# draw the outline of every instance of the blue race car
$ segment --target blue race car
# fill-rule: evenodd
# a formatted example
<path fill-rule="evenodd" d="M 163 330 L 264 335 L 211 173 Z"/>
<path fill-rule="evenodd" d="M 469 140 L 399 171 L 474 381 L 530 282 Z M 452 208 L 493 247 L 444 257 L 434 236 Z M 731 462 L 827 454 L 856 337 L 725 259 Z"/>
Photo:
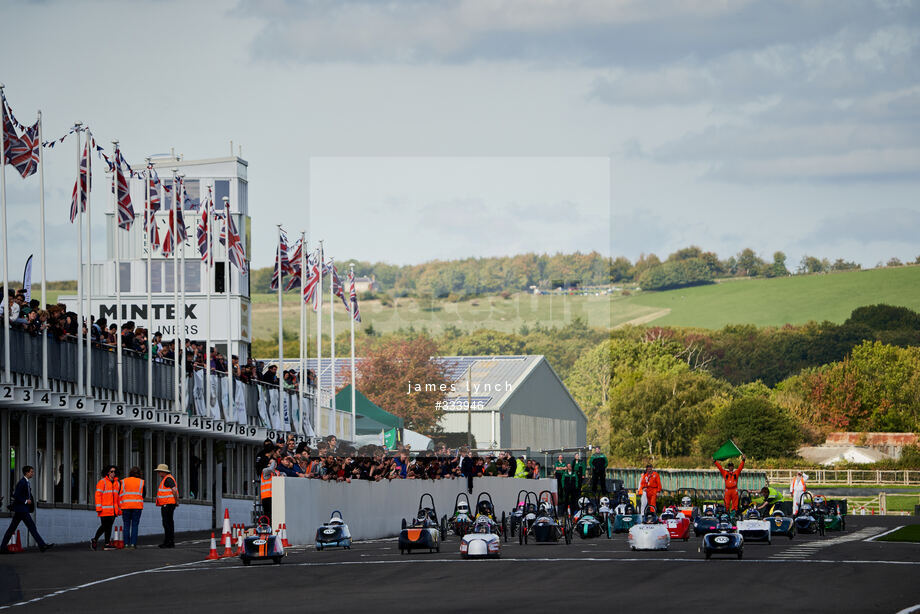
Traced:
<path fill-rule="evenodd" d="M 331 513 L 330 520 L 317 529 L 315 541 L 315 548 L 319 551 L 331 547 L 342 547 L 349 550 L 352 544 L 350 531 L 347 525 L 345 524 L 340 511 L 336 510 Z"/>

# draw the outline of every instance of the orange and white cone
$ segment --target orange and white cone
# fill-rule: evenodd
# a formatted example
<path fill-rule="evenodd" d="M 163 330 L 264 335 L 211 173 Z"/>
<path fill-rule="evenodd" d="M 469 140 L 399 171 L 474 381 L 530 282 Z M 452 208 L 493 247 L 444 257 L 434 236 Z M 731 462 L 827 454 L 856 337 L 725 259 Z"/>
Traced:
<path fill-rule="evenodd" d="M 225 512 L 223 521 L 222 532 L 222 541 L 224 541 L 226 537 L 230 536 L 231 532 L 231 527 L 229 513 L 229 509 L 225 507 Z"/>
<path fill-rule="evenodd" d="M 210 542 L 210 550 L 206 560 L 215 560 L 221 558 L 217 552 L 216 541 L 214 532 L 212 532 Z"/>
<path fill-rule="evenodd" d="M 244 539 L 243 533 L 239 531 L 237 538 L 237 548 L 235 554 L 237 556 L 241 555 L 243 551 Z"/>
<path fill-rule="evenodd" d="M 114 530 L 113 540 L 112 545 L 117 549 L 124 549 L 123 532 L 123 528 L 120 526 L 116 526 Z"/>
<path fill-rule="evenodd" d="M 222 554 L 221 553 L 221 558 L 225 558 L 234 556 L 231 545 L 231 537 L 229 531 L 224 537 L 223 542 L 224 540 L 224 550 Z"/>
<path fill-rule="evenodd" d="M 18 553 L 22 552 L 23 550 L 21 543 L 21 537 L 18 529 L 15 536 L 15 541 L 9 544 L 7 548 L 9 552 Z"/>
<path fill-rule="evenodd" d="M 288 540 L 286 527 L 286 523 L 282 523 L 281 527 L 282 545 L 283 547 L 287 548 L 291 546 Z"/>

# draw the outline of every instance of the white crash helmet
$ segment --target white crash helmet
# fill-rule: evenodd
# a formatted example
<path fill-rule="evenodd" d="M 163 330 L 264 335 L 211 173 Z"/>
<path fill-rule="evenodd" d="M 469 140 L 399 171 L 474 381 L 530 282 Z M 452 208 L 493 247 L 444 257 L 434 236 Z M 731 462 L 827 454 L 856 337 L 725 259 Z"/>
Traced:
<path fill-rule="evenodd" d="M 464 501 L 462 501 L 457 504 L 457 512 L 463 514 L 469 514 L 469 504 Z"/>
<path fill-rule="evenodd" d="M 603 507 L 609 507 L 610 503 L 610 499 L 605 496 L 600 499 L 600 506 Z"/>
<path fill-rule="evenodd" d="M 681 505 L 684 507 L 690 507 L 692 503 L 692 499 L 688 496 L 684 496 L 681 500 Z"/>
<path fill-rule="evenodd" d="M 583 508 L 591 501 L 586 497 L 581 497 L 578 501 L 579 508 Z"/>
<path fill-rule="evenodd" d="M 552 510 L 552 506 L 550 502 L 548 501 L 542 501 L 540 507 L 541 512 L 546 513 L 550 513 Z"/>

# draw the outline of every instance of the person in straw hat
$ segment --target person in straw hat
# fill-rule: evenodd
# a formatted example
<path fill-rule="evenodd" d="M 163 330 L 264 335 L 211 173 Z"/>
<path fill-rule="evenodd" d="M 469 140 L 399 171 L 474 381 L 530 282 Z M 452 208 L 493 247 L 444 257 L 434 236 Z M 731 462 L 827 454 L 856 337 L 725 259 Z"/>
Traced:
<path fill-rule="evenodd" d="M 162 548 L 174 548 L 174 512 L 179 503 L 179 497 L 176 479 L 171 474 L 168 465 L 161 463 L 155 469 L 159 479 L 159 483 L 156 496 L 156 506 L 160 507 L 165 540 L 158 546 Z"/>

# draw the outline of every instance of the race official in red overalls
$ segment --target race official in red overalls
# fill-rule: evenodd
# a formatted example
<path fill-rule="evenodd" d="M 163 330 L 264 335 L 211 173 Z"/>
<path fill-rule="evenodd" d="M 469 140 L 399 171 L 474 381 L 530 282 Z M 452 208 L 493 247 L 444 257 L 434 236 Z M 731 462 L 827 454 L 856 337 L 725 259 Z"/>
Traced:
<path fill-rule="evenodd" d="M 725 485 L 724 496 L 724 503 L 727 512 L 733 517 L 738 508 L 739 499 L 738 496 L 738 482 L 740 474 L 743 469 L 746 457 L 742 455 L 739 467 L 735 471 L 734 464 L 730 461 L 725 469 L 718 461 L 713 460 L 715 465 L 721 473 Z"/>

